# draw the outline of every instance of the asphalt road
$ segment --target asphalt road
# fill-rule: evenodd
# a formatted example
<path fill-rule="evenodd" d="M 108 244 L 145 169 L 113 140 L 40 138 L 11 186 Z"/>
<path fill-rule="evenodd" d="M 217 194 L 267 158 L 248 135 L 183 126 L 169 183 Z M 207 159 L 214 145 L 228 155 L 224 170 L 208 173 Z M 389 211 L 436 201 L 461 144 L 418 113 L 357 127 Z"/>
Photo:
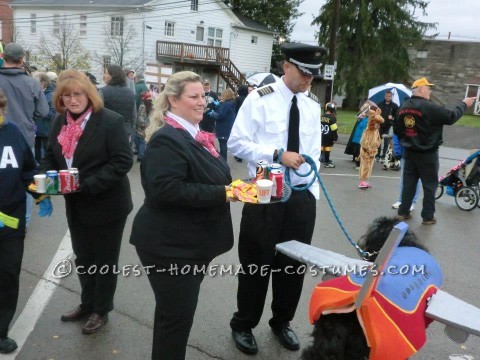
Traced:
<path fill-rule="evenodd" d="M 82 323 L 61 323 L 60 314 L 78 305 L 80 288 L 76 275 L 67 276 L 56 283 L 47 269 L 59 247 L 68 252 L 69 238 L 62 242 L 67 231 L 63 198 L 54 197 L 54 215 L 46 220 L 34 216 L 27 236 L 21 278 L 21 290 L 18 308 L 14 321 L 22 314 L 14 329 L 19 337 L 27 336 L 23 348 L 12 356 L 5 356 L 0 358 L 25 360 L 68 359 L 106 360 L 111 359 L 150 359 L 154 306 L 153 294 L 145 274 L 138 276 L 119 276 L 114 310 L 106 327 L 96 334 L 87 336 L 81 333 Z M 452 197 L 445 195 L 437 202 L 437 226 L 421 226 L 420 208 L 414 211 L 409 225 L 437 259 L 444 272 L 444 290 L 480 308 L 478 284 L 480 241 L 480 208 L 466 213 L 457 207 Z M 366 191 L 357 188 L 358 177 L 350 158 L 343 154 L 344 145 L 334 146 L 333 159 L 337 166 L 333 169 L 321 169 L 322 177 L 339 214 L 354 239 L 358 239 L 372 220 L 381 215 L 393 216 L 397 213 L 390 207 L 398 196 L 399 172 L 381 170 L 381 165 L 376 163 L 372 180 L 373 188 Z M 236 349 L 231 338 L 228 322 L 236 308 L 236 292 L 237 278 L 233 275 L 205 277 L 187 351 L 187 360 L 204 360 L 213 359 L 238 360 L 250 358 Z M 434 322 L 427 331 L 427 343 L 413 359 L 440 359 L 465 360 L 480 359 L 480 338 L 472 337 L 462 346 L 450 342 L 443 334 L 443 326 Z M 317 246 L 352 256 L 356 253 L 340 229 L 323 195 L 317 206 L 317 219 L 313 242 Z M 253 359 L 299 359 L 300 352 L 291 352 L 281 347 L 273 336 L 268 325 L 271 298 L 269 293 L 262 321 L 254 331 L 259 347 L 259 352 Z M 139 164 L 135 163 L 130 175 L 135 208 L 129 217 L 124 236 L 119 267 L 140 264 L 134 248 L 128 242 L 133 217 L 143 200 L 143 191 L 140 184 Z M 312 328 L 308 321 L 307 311 L 311 290 L 320 279 L 308 275 L 305 279 L 303 294 L 292 326 L 297 333 L 303 347 L 307 345 Z M 467 155 L 468 151 L 442 147 L 440 172 L 444 173 Z M 234 265 L 238 263 L 236 244 L 233 249 L 215 260 L 214 264 Z M 234 179 L 246 176 L 245 165 L 229 159 Z M 242 205 L 236 202 L 232 207 L 233 221 L 237 239 Z M 27 325 L 20 326 L 21 319 Z"/>

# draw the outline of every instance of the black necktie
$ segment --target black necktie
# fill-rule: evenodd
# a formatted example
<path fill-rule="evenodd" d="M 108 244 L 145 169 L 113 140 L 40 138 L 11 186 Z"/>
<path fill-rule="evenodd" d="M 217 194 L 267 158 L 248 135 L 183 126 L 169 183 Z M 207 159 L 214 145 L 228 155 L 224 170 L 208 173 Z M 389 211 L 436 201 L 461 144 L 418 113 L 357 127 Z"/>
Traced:
<path fill-rule="evenodd" d="M 288 134 L 287 151 L 291 151 L 299 153 L 299 110 L 297 104 L 297 99 L 294 94 L 292 101 L 291 109 L 290 110 L 289 123 Z"/>

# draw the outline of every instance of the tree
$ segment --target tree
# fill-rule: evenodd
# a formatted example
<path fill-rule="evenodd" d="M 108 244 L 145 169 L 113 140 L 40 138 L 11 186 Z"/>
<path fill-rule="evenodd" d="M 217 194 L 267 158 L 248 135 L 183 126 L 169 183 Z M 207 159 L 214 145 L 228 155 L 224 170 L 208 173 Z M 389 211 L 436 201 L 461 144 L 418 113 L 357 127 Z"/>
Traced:
<path fill-rule="evenodd" d="M 436 28 L 435 23 L 428 23 L 419 21 L 416 16 L 416 11 L 420 11 L 425 15 L 429 1 L 415 0 L 341 0 L 340 18 L 336 44 L 337 62 L 337 76 L 334 87 L 336 93 L 346 95 L 345 105 L 350 108 L 358 106 L 358 101 L 368 93 L 368 89 L 385 82 L 395 82 L 406 83 L 409 78 L 409 70 L 411 65 L 408 55 L 408 48 L 413 44 L 423 39 L 427 30 Z M 320 9 L 319 15 L 313 20 L 312 25 L 321 25 L 317 37 L 320 44 L 327 44 L 330 36 L 331 22 L 334 12 L 335 0 L 327 0 L 326 4 Z"/>
<path fill-rule="evenodd" d="M 81 46 L 76 28 L 69 22 L 64 19 L 58 26 L 53 28 L 51 35 L 46 39 L 42 33 L 37 50 L 32 56 L 32 60 L 41 67 L 57 72 L 68 69 L 87 70 L 90 68 L 90 54 Z"/>
<path fill-rule="evenodd" d="M 274 44 L 273 49 L 271 66 L 273 72 L 277 67 L 278 62 L 283 58 L 280 49 L 281 43 L 288 40 L 295 24 L 295 20 L 303 14 L 298 11 L 299 5 L 305 0 L 223 0 L 232 10 L 237 11 L 242 15 L 251 19 L 259 23 L 267 25 L 271 30 L 276 32 L 277 36 L 277 40 Z"/>
<path fill-rule="evenodd" d="M 108 54 L 110 63 L 118 65 L 124 68 L 132 69 L 132 70 L 137 71 L 141 70 L 143 66 L 142 54 L 134 53 L 138 47 L 132 45 L 138 41 L 137 32 L 133 25 L 129 25 L 124 20 L 115 27 L 110 26 L 112 25 L 106 25 L 104 29 L 105 45 L 105 54 Z M 105 60 L 104 56 L 95 52 L 95 60 L 104 67 L 105 65 Z"/>

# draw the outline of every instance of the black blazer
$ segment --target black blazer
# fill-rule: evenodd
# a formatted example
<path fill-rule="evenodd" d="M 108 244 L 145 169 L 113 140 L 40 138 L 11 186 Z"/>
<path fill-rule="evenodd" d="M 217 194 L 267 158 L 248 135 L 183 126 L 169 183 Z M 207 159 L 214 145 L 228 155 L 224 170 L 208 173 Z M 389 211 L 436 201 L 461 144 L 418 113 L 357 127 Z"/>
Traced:
<path fill-rule="evenodd" d="M 176 259 L 210 261 L 216 256 L 229 250 L 233 245 L 233 231 L 229 204 L 226 200 L 225 186 L 231 183 L 230 169 L 222 157 L 215 158 L 186 131 L 181 129 L 176 129 L 167 124 L 155 133 L 149 141 L 141 166 L 141 177 L 145 195 L 144 203 L 135 217 L 130 242 L 138 248 L 164 257 Z"/>
<path fill-rule="evenodd" d="M 133 164 L 131 151 L 127 136 L 124 129 L 122 116 L 107 109 L 103 109 L 91 115 L 74 152 L 72 167 L 78 168 L 79 172 L 81 192 L 65 195 L 67 217 L 78 216 L 78 220 L 86 224 L 98 225 L 112 222 L 128 215 L 133 207 L 129 181 L 127 175 Z M 44 159 L 41 164 L 41 171 L 67 169 L 67 165 L 62 152 L 62 148 L 57 139 L 61 129 L 66 123 L 66 113 L 55 116 L 49 138 L 49 143 Z"/>

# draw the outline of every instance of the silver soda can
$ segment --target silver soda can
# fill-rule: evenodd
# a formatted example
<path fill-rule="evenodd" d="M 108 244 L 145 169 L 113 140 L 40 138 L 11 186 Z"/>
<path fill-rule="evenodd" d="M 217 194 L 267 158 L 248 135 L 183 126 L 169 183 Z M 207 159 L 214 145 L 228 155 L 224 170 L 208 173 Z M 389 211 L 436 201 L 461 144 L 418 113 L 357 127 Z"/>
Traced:
<path fill-rule="evenodd" d="M 269 179 L 268 172 L 268 161 L 264 160 L 261 160 L 257 162 L 256 167 L 256 180 L 265 179 Z"/>
<path fill-rule="evenodd" d="M 79 189 L 80 185 L 79 176 L 79 172 L 77 168 L 72 168 L 70 169 L 69 170 L 70 174 L 70 178 L 72 191 L 75 191 Z"/>

